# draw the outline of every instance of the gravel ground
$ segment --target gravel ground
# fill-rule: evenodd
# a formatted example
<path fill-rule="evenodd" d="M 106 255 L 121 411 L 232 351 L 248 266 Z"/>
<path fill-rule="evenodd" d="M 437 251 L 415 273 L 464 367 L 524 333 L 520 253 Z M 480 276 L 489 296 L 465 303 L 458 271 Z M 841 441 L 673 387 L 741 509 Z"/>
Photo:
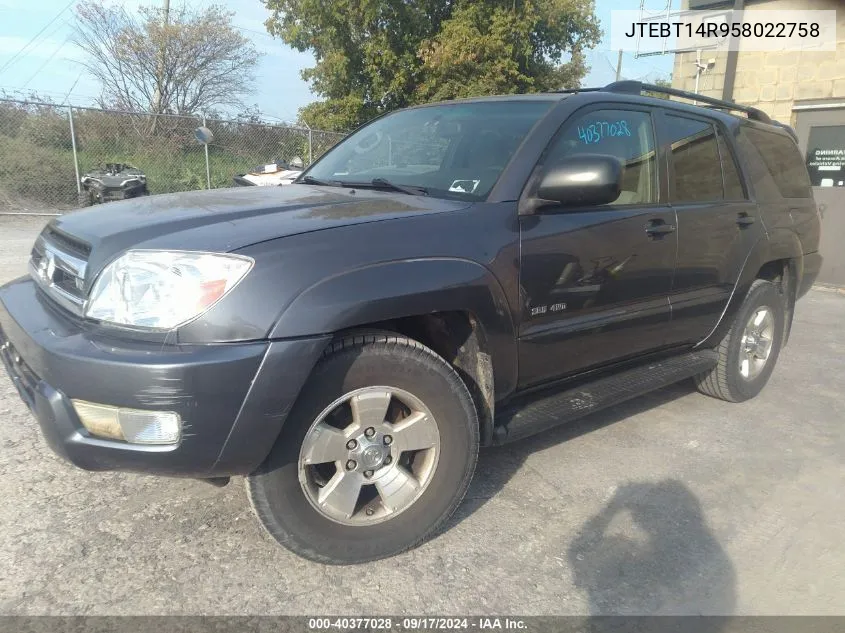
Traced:
<path fill-rule="evenodd" d="M 799 305 L 792 338 L 767 389 L 756 400 L 736 406 L 700 395 L 686 385 L 675 386 L 513 445 L 484 451 L 469 495 L 445 531 L 429 543 L 400 557 L 356 567 L 327 567 L 301 560 L 273 543 L 254 521 L 240 479 L 221 490 L 200 482 L 119 474 L 86 473 L 61 461 L 49 451 L 7 377 L 0 375 L 0 497 L 0 614 L 436 614 L 463 613 L 532 614 L 645 613 L 845 614 L 845 559 L 842 491 L 845 487 L 845 405 L 842 398 L 845 346 L 841 336 L 845 298 L 834 292 L 812 291 Z M 0 218 L 0 284 L 25 272 L 26 255 L 43 220 Z"/>

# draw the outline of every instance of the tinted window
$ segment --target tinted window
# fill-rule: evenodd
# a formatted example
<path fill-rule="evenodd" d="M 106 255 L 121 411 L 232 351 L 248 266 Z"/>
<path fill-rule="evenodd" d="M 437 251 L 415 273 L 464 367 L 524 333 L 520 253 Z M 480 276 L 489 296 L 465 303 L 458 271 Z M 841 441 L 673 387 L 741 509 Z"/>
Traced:
<path fill-rule="evenodd" d="M 719 151 L 714 125 L 705 122 L 667 114 L 667 130 L 671 143 L 671 151 L 674 168 L 672 198 L 676 202 L 695 202 L 723 200 L 723 185 Z"/>
<path fill-rule="evenodd" d="M 724 183 L 724 197 L 728 200 L 741 200 L 746 198 L 743 188 L 739 171 L 736 164 L 727 142 L 723 136 L 719 133 L 718 141 L 723 173 Z"/>
<path fill-rule="evenodd" d="M 810 183 L 806 167 L 797 146 L 793 140 L 787 135 L 763 130 L 747 126 L 744 131 L 761 156 L 781 195 L 786 198 L 802 198 L 811 196 Z"/>
<path fill-rule="evenodd" d="M 554 165 L 564 158 L 584 154 L 605 154 L 617 157 L 624 166 L 622 192 L 613 204 L 641 204 L 655 202 L 657 198 L 653 125 L 650 115 L 644 112 L 618 110 L 596 110 L 568 121 L 548 150 L 543 162 L 545 170 Z"/>
<path fill-rule="evenodd" d="M 427 187 L 430 195 L 474 199 L 486 197 L 515 152 L 533 126 L 556 102 L 548 100 L 513 100 L 507 101 L 456 103 L 401 110 L 378 119 L 356 132 L 329 151 L 308 173 L 317 179 L 364 185 L 376 178 L 383 178 L 397 184 Z"/>

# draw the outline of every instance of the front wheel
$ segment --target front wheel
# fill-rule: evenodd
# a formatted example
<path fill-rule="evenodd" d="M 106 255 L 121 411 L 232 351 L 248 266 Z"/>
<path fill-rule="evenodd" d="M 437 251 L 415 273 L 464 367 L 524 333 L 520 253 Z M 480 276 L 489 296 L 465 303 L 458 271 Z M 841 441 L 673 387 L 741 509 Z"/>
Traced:
<path fill-rule="evenodd" d="M 479 433 L 477 414 L 467 388 L 450 365 L 431 350 L 417 341 L 389 333 L 371 333 L 347 337 L 332 344 L 316 367 L 287 420 L 283 432 L 262 467 L 247 479 L 247 488 L 255 513 L 273 538 L 292 551 L 314 561 L 338 564 L 358 563 L 386 557 L 416 546 L 435 532 L 457 507 L 468 488 L 477 460 Z"/>
<path fill-rule="evenodd" d="M 718 364 L 711 370 L 695 377 L 697 388 L 701 393 L 732 402 L 741 402 L 754 397 L 763 389 L 770 377 L 778 357 L 783 339 L 785 320 L 784 298 L 777 285 L 769 281 L 759 279 L 754 282 L 737 314 L 730 330 L 717 349 L 719 356 Z"/>

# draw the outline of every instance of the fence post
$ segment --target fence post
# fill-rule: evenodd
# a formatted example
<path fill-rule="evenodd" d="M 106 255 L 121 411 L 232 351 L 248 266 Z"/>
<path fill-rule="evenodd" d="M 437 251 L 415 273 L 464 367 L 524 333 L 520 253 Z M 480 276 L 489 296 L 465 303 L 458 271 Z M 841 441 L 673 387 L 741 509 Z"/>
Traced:
<path fill-rule="evenodd" d="M 209 156 L 208 143 L 204 143 L 204 149 L 206 169 L 207 183 L 207 189 L 211 189 L 210 178 L 210 169 Z M 207 127 L 206 122 L 206 118 L 204 114 L 202 117 L 202 123 L 203 127 Z"/>
<path fill-rule="evenodd" d="M 72 112 L 72 107 L 68 107 L 68 115 L 69 127 L 71 138 L 75 172 L 76 180 L 76 186 L 78 195 L 81 194 L 81 185 L 78 161 L 78 156 Z"/>
<path fill-rule="evenodd" d="M 312 163 L 312 131 L 310 127 L 307 123 L 303 122 L 308 131 L 308 166 Z"/>

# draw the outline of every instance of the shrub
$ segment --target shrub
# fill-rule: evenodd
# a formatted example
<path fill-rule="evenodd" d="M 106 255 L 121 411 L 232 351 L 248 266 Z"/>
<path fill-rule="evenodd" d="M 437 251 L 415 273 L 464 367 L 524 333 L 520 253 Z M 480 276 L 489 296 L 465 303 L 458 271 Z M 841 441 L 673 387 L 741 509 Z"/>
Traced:
<path fill-rule="evenodd" d="M 42 206 L 73 207 L 77 199 L 76 181 L 71 151 L 61 151 L 54 148 L 44 148 L 25 138 L 0 135 L 0 156 L 4 156 L 0 163 L 0 188 L 5 199 L 22 200 L 27 204 Z"/>

